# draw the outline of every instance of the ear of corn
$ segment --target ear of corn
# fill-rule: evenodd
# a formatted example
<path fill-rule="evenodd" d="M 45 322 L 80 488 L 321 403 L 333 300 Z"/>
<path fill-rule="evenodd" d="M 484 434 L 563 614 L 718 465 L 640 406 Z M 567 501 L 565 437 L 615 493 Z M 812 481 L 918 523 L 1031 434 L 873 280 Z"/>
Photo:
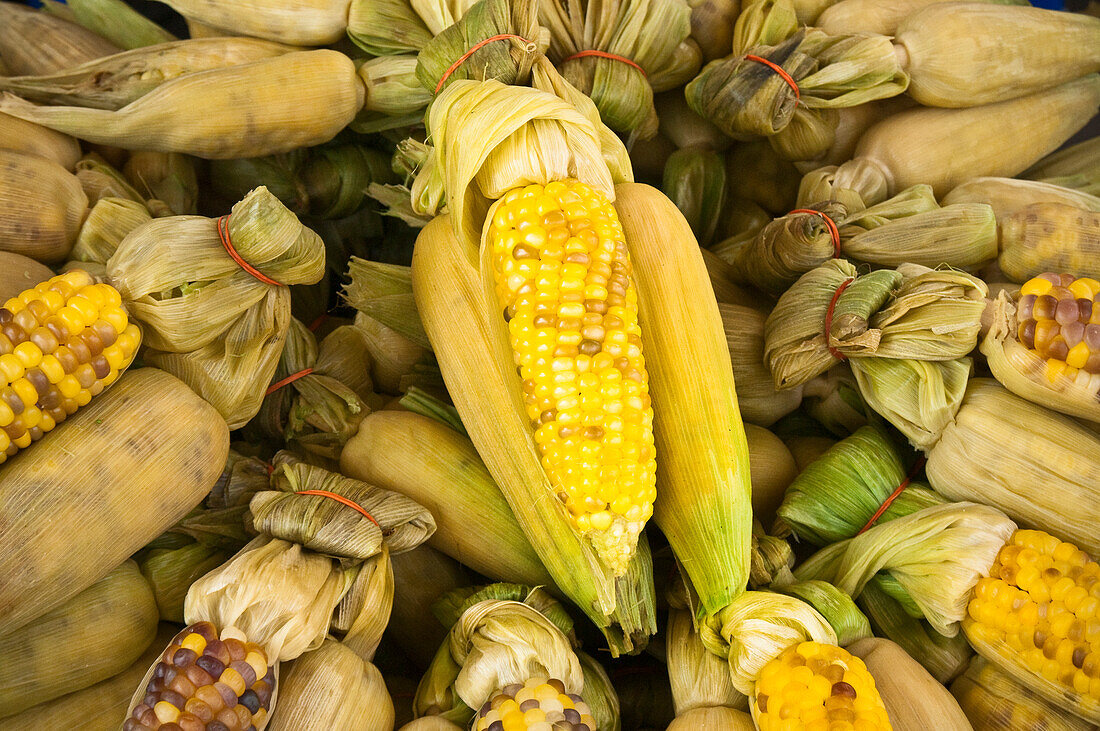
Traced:
<path fill-rule="evenodd" d="M 1037 203 L 1028 206 L 1000 220 L 1001 255 L 998 261 L 1003 272 L 1014 281 L 1024 281 L 1045 271 L 1073 271 L 1082 276 L 1100 276 L 1100 267 L 1096 264 L 1100 250 L 1100 235 L 1096 232 L 1100 224 L 1100 211 L 1056 203 Z"/>
<path fill-rule="evenodd" d="M 48 702 L 65 694 L 83 689 L 125 670 L 152 642 L 157 626 L 157 611 L 150 588 L 132 561 L 126 561 L 101 579 L 57 608 L 43 615 L 26 627 L 0 637 L 0 717 L 15 715 L 36 704 Z"/>
<path fill-rule="evenodd" d="M 82 155 L 79 144 L 75 139 L 69 136 L 6 114 L 0 114 L 0 149 L 43 157 L 54 161 L 67 170 L 72 170 Z"/>
<path fill-rule="evenodd" d="M 49 74 L 73 67 L 91 60 L 119 52 L 119 48 L 105 39 L 73 22 L 15 3 L 6 3 L 0 7 L 0 51 L 9 75 Z"/>
<path fill-rule="evenodd" d="M 701 246 L 709 246 L 725 207 L 726 191 L 726 172 L 723 158 L 717 153 L 702 149 L 682 149 L 671 155 L 665 165 L 662 189 L 685 215 Z"/>
<path fill-rule="evenodd" d="M 428 545 L 421 545 L 414 550 L 391 557 L 394 580 L 394 594 L 393 607 L 386 633 L 419 667 L 427 667 L 445 637 L 446 629 L 432 615 L 431 606 L 443 594 L 469 584 L 471 577 L 458 561 Z"/>
<path fill-rule="evenodd" d="M 187 18 L 237 35 L 259 37 L 302 46 L 330 45 L 344 37 L 350 0 L 255 0 L 245 7 L 229 0 L 211 2 L 206 0 L 172 0 L 171 7 Z"/>
<path fill-rule="evenodd" d="M 733 688 L 727 660 L 709 651 L 702 642 L 696 629 L 691 612 L 684 609 L 670 608 L 666 644 L 668 673 L 677 717 L 681 725 L 687 723 L 686 714 L 694 710 L 721 707 L 733 709 L 747 709 L 748 698 Z"/>
<path fill-rule="evenodd" d="M 121 0 L 75 0 L 64 4 L 64 9 L 71 13 L 74 20 L 82 26 L 124 49 L 129 49 L 176 41 L 175 37 L 155 23 Z M 62 9 L 58 0 L 49 0 L 43 4 L 46 10 L 61 14 Z"/>
<path fill-rule="evenodd" d="M 73 246 L 87 211 L 89 201 L 77 178 L 57 163 L 47 158 L 0 149 L 0 165 L 7 171 L 0 183 L 0 201 L 6 213 L 0 223 L 0 249 L 22 254 L 46 263 L 63 261 Z M 28 231 L 38 232 L 34 237 L 27 237 Z"/>
<path fill-rule="evenodd" d="M 1091 731 L 1095 726 L 1068 712 L 1058 705 L 1048 703 L 984 658 L 976 657 L 971 663 L 965 674 L 956 679 L 949 687 L 974 729 L 1001 729 L 1045 727 L 1051 731 Z"/>
<path fill-rule="evenodd" d="M 907 18 L 927 6 L 945 1 L 943 0 L 902 0 L 888 4 L 879 3 L 872 0 L 843 0 L 825 9 L 817 20 L 816 25 L 829 34 L 850 33 L 871 33 L 892 36 L 896 35 L 899 27 Z M 995 5 L 1025 5 L 1021 0 L 988 0 Z"/>
<path fill-rule="evenodd" d="M 0 97 L 0 111 L 92 142 L 128 148 L 184 153 L 212 159 L 241 158 L 274 154 L 329 141 L 352 120 L 364 102 L 364 91 L 350 59 L 335 51 L 319 50 L 290 53 L 245 64 L 187 74 L 166 83 L 117 111 L 71 107 L 38 106 L 7 93 Z"/>
<path fill-rule="evenodd" d="M 1021 175 L 1026 178 L 1064 186 L 1094 195 L 1100 194 L 1100 175 L 1097 171 L 1096 161 L 1100 155 L 1100 138 L 1092 138 L 1064 148 L 1041 160 Z"/>
<path fill-rule="evenodd" d="M 27 288 L 50 279 L 55 275 L 49 268 L 35 260 L 22 255 L 8 252 L 0 252 L 0 300 L 6 301 L 11 298 L 17 297 Z"/>

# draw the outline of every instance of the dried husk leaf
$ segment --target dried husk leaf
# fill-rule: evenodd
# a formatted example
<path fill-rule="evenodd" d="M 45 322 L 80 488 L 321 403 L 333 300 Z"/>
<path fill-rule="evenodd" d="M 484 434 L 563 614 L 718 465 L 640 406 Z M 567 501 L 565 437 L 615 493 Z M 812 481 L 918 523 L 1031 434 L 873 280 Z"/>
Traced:
<path fill-rule="evenodd" d="M 0 179 L 0 207 L 6 212 L 0 221 L 0 250 L 21 254 L 45 263 L 56 263 L 64 260 L 74 244 L 88 208 L 88 199 L 78 179 L 61 165 L 48 158 L 0 149 L 0 170 L 4 171 Z"/>
<path fill-rule="evenodd" d="M 79 143 L 72 137 L 6 114 L 0 114 L 0 149 L 43 157 L 52 160 L 68 170 L 72 170 L 82 155 Z"/>
<path fill-rule="evenodd" d="M 853 107 L 848 107 L 836 110 L 836 120 L 833 131 L 833 141 L 829 148 L 818 157 L 812 160 L 804 160 L 793 163 L 794 167 L 802 173 L 808 173 L 825 166 L 837 166 L 853 158 L 859 140 L 866 131 L 875 124 L 890 116 L 906 109 L 912 108 L 916 104 L 908 97 L 903 95 L 887 99 L 870 102 Z M 769 140 L 773 142 L 778 141 L 778 136 Z"/>
<path fill-rule="evenodd" d="M 907 16 L 898 26 L 895 40 L 911 78 L 908 94 L 925 106 L 946 107 L 971 107 L 1010 99 L 1045 90 L 1100 70 L 1100 55 L 1082 50 L 1100 46 L 1100 19 L 1078 13 L 1057 13 L 1024 5 L 1003 5 L 980 2 L 932 3 Z M 998 38 L 996 44 L 983 44 L 979 38 Z"/>
<path fill-rule="evenodd" d="M 984 658 L 974 657 L 966 671 L 951 684 L 950 690 L 973 727 L 977 729 L 993 728 L 1006 724 L 1010 727 L 1033 728 L 1041 726 L 1052 731 L 1090 731 L 1096 727 L 1081 718 L 1070 713 L 1060 704 L 1049 703 Z"/>
<path fill-rule="evenodd" d="M 867 637 L 845 647 L 849 652 L 863 660 L 868 670 L 874 678 L 876 687 L 885 705 L 892 727 L 898 731 L 920 731 L 933 728 L 945 731 L 971 731 L 971 726 L 955 698 L 918 663 L 896 644 L 886 639 Z"/>
<path fill-rule="evenodd" d="M 391 564 L 391 552 L 384 543 L 380 552 L 363 563 L 354 581 L 334 613 L 332 621 L 332 630 L 343 633 L 341 644 L 367 662 L 372 661 L 389 622 L 395 594 L 394 576 Z"/>
<path fill-rule="evenodd" d="M 127 560 L 98 581 L 21 630 L 0 636 L 0 717 L 13 715 L 68 693 L 78 691 L 126 670 L 152 642 L 157 629 L 157 612 L 152 593 L 133 561 Z"/>
<path fill-rule="evenodd" d="M 47 0 L 42 4 L 48 11 L 60 14 L 67 11 L 77 23 L 124 49 L 130 49 L 175 41 L 175 37 L 122 0 L 67 0 L 63 3 L 53 0 Z"/>
<path fill-rule="evenodd" d="M 16 3 L 6 2 L 0 6 L 0 54 L 10 75 L 48 74 L 70 68 L 91 60 L 119 52 L 119 48 L 107 40 L 73 22 Z"/>
<path fill-rule="evenodd" d="M 992 207 L 999 222 L 1035 204 L 1061 204 L 1091 211 L 1100 211 L 1100 197 L 1047 182 L 998 177 L 977 177 L 953 188 L 943 199 L 944 205 L 960 203 L 983 203 Z"/>
<path fill-rule="evenodd" d="M 348 35 L 355 44 L 372 55 L 384 57 L 408 52 L 417 53 L 436 36 L 459 21 L 474 4 L 473 0 L 433 0 L 429 1 L 391 0 L 372 1 L 352 0 L 348 20 Z"/>
<path fill-rule="evenodd" d="M 385 56 L 371 59 L 359 66 L 358 73 L 366 89 L 366 99 L 364 110 L 352 125 L 356 131 L 364 133 L 402 127 L 421 122 L 424 111 L 432 99 L 431 90 L 425 88 L 416 76 L 417 59 L 415 55 Z"/>
<path fill-rule="evenodd" d="M 855 598 L 878 571 L 885 570 L 904 587 L 930 624 L 940 633 L 949 637 L 957 634 L 974 586 L 993 564 L 998 552 L 1016 529 L 1016 524 L 996 509 L 972 503 L 953 503 L 931 507 L 876 525 L 852 538 L 827 546 L 795 569 L 795 576 L 802 580 L 813 578 L 828 581 Z"/>
<path fill-rule="evenodd" d="M 381 551 L 383 539 L 392 553 L 410 550 L 426 540 L 435 531 L 435 520 L 428 511 L 407 497 L 294 459 L 288 453 L 281 453 L 272 482 L 275 490 L 259 492 L 250 501 L 251 520 L 257 530 L 278 538 L 300 544 L 308 550 L 343 559 L 364 560 Z M 373 520 L 328 497 L 296 494 L 313 490 L 331 492 L 353 501 L 373 516 Z"/>
<path fill-rule="evenodd" d="M 670 609 L 666 641 L 668 673 L 677 717 L 681 718 L 690 711 L 702 708 L 725 707 L 745 710 L 749 699 L 734 689 L 727 661 L 711 652 L 705 647 L 695 629 L 691 612 L 683 609 Z"/>
<path fill-rule="evenodd" d="M 133 149 L 183 153 L 211 159 L 231 159 L 269 155 L 327 142 L 351 122 L 363 104 L 365 93 L 351 60 L 339 52 L 321 49 L 288 53 L 262 60 L 187 74 L 167 82 L 116 111 L 68 106 L 38 106 L 8 93 L 0 94 L 0 111 L 99 144 Z"/>
<path fill-rule="evenodd" d="M 620 715 L 620 700 L 605 668 L 587 653 L 576 651 L 580 662 L 584 681 L 585 694 L 584 698 L 596 723 L 596 728 L 612 731 L 620 731 L 622 725 Z"/>
<path fill-rule="evenodd" d="M 121 173 L 99 155 L 95 153 L 90 153 L 77 163 L 75 173 L 91 205 L 104 198 L 119 198 L 145 204 L 145 200 L 138 191 L 134 189 Z"/>
<path fill-rule="evenodd" d="M 1100 436 L 1068 418 L 1016 396 L 992 379 L 971 379 L 958 414 L 928 454 L 927 475 L 932 488 L 951 500 L 980 500 L 999 509 L 1022 524 L 1054 532 L 1094 556 L 1100 549 L 1095 526 L 1100 517 L 1100 501 L 1095 497 L 1100 478 Z M 1065 511 L 1067 505 L 1075 506 L 1074 510 Z"/>
<path fill-rule="evenodd" d="M 422 348 L 430 349 L 431 345 L 420 321 L 413 293 L 411 271 L 409 267 L 370 261 L 356 257 L 349 259 L 347 276 L 350 280 L 342 292 L 343 299 L 352 307 L 396 332 Z"/>
<path fill-rule="evenodd" d="M 136 49 L 96 59 L 56 73 L 34 76 L 18 76 L 0 77 L 0 91 L 10 92 L 32 102 L 110 110 L 119 110 L 165 83 L 191 73 L 248 63 L 281 55 L 295 49 L 278 43 L 248 38 L 215 38 L 175 41 Z"/>
<path fill-rule="evenodd" d="M 283 670 L 280 677 L 279 704 L 267 727 L 272 731 L 328 731 L 333 728 L 351 731 L 391 731 L 394 723 L 393 704 L 381 673 L 377 668 L 341 643 L 327 638 L 320 647 L 304 654 Z"/>
<path fill-rule="evenodd" d="M 431 381 L 441 381 L 432 351 L 417 344 L 397 331 L 390 328 L 372 317 L 360 313 L 355 316 L 354 326 L 361 332 L 371 358 L 370 375 L 373 383 L 379 392 L 396 395 L 403 393 L 409 386 L 426 377 Z M 428 377 L 434 373 L 434 378 Z"/>
<path fill-rule="evenodd" d="M 1094 137 L 1064 148 L 1047 156 L 1023 173 L 1021 177 L 1055 184 L 1076 189 L 1095 196 L 1100 194 L 1100 137 Z"/>
<path fill-rule="evenodd" d="M 183 216 L 152 220 L 128 235 L 107 263 L 109 280 L 122 294 L 131 315 L 145 326 L 145 359 L 177 375 L 218 408 L 233 429 L 244 425 L 260 407 L 265 386 L 275 372 L 290 320 L 290 294 L 286 287 L 275 287 L 256 279 L 225 254 L 214 219 Z M 262 186 L 235 205 L 228 221 L 229 237 L 240 256 L 267 276 L 286 285 L 317 282 L 324 273 L 324 247 L 319 237 L 302 223 Z"/>

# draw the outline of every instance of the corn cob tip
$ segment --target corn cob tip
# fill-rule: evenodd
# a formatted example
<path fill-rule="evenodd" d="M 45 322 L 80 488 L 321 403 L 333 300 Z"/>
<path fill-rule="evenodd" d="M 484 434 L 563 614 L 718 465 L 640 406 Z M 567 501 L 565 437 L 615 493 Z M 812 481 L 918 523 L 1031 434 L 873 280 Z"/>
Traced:
<path fill-rule="evenodd" d="M 760 731 L 775 731 L 798 728 L 807 731 L 872 731 L 892 728 L 887 713 L 874 681 L 862 660 L 834 645 L 808 641 L 790 647 L 763 667 L 751 701 L 754 718 Z"/>
<path fill-rule="evenodd" d="M 618 574 L 624 573 L 645 523 L 652 514 L 656 479 L 652 410 L 638 318 L 638 300 L 622 227 L 612 203 L 600 192 L 578 181 L 561 181 L 509 191 L 493 208 L 485 235 L 491 248 L 495 289 L 507 326 L 527 412 L 544 469 L 575 530 L 587 537 L 603 560 Z"/>
<path fill-rule="evenodd" d="M 566 693 L 566 688 L 560 680 L 535 677 L 522 684 L 516 683 L 505 687 L 482 706 L 477 715 L 474 726 L 475 731 L 596 731 L 597 726 L 589 708 L 580 695 Z"/>
<path fill-rule="evenodd" d="M 266 653 L 259 645 L 245 641 L 240 633 L 229 628 L 220 635 L 211 622 L 197 622 L 181 631 L 162 654 L 154 668 L 141 703 L 136 706 L 123 726 L 123 731 L 254 731 L 265 723 L 275 684 L 274 665 L 268 663 Z"/>

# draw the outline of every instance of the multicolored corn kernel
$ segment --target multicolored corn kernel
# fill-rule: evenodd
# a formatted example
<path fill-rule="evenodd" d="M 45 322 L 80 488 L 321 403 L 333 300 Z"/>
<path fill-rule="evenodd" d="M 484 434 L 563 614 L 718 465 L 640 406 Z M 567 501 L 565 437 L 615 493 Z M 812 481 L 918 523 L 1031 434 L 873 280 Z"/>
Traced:
<path fill-rule="evenodd" d="M 118 292 L 109 285 L 98 283 L 85 271 L 74 270 L 45 281 L 7 301 L 0 310 L 0 463 L 37 440 L 109 386 L 133 360 L 141 343 L 141 333 L 137 326 L 129 322 Z"/>
<path fill-rule="evenodd" d="M 1069 378 L 1095 390 L 1100 390 L 1100 281 L 1090 278 L 1078 278 L 1068 274 L 1045 273 L 1026 282 L 1021 288 L 1017 309 L 1017 337 L 1020 343 L 1047 361 L 1047 377 L 1052 381 L 1059 378 Z"/>
<path fill-rule="evenodd" d="M 656 467 L 649 387 L 638 320 L 637 295 L 622 228 L 613 206 L 601 193 L 577 181 L 561 181 L 509 191 L 495 208 L 486 236 L 491 245 L 497 297 L 507 323 L 526 408 L 543 467 L 579 533 L 592 535 L 595 547 L 613 567 L 625 569 L 641 531 L 654 509 Z"/>
<path fill-rule="evenodd" d="M 985 647 L 1006 645 L 1013 650 L 1012 657 L 1016 664 L 1029 670 L 1022 677 L 1042 678 L 1077 695 L 1100 702 L 1100 565 L 1077 547 L 1041 531 L 1018 530 L 1000 552 L 987 577 L 980 579 L 974 590 L 963 625 L 968 638 L 980 653 Z"/>
<path fill-rule="evenodd" d="M 862 660 L 837 646 L 814 642 L 803 642 L 788 649 L 764 666 L 757 682 L 753 700 L 756 721 L 760 731 L 784 731 L 797 728 L 806 731 L 871 731 L 891 728 L 888 716 L 873 679 Z"/>
<path fill-rule="evenodd" d="M 155 667 L 143 699 L 123 725 L 123 731 L 254 731 L 263 724 L 269 711 L 274 684 L 274 667 L 268 665 L 263 649 L 229 632 L 220 635 L 210 622 L 198 622 L 181 631 L 164 651 Z"/>
<path fill-rule="evenodd" d="M 475 719 L 473 727 L 476 731 L 597 731 L 596 723 L 587 705 L 579 695 L 566 693 L 564 684 L 558 679 L 531 678 L 522 684 L 516 683 L 503 688 L 481 707 Z"/>

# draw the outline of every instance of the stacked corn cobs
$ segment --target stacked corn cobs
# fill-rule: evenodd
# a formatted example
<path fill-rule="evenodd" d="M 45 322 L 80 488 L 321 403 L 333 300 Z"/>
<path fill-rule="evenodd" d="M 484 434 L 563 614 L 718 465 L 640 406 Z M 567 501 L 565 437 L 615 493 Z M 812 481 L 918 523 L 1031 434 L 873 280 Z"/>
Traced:
<path fill-rule="evenodd" d="M 1098 729 L 1100 722 L 1100 7 L 1092 1 L 1061 12 L 1030 7 L 1026 0 L 623 0 L 616 4 L 505 0 L 454 3 L 395 0 L 168 0 L 147 18 L 122 0 L 0 3 L 0 729 L 221 731 L 767 729 Z"/>

